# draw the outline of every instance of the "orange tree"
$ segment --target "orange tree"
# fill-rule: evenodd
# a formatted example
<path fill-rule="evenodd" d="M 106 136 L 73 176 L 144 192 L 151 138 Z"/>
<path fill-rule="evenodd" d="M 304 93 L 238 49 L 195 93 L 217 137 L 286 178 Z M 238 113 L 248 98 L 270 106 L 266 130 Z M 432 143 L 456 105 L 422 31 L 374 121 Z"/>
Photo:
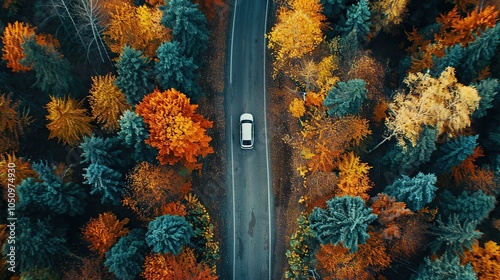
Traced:
<path fill-rule="evenodd" d="M 207 135 L 207 129 L 212 127 L 213 123 L 195 112 L 198 106 L 190 103 L 190 99 L 184 94 L 174 89 L 167 90 L 162 92 L 155 88 L 154 92 L 144 97 L 141 103 L 136 106 L 136 112 L 144 118 L 144 122 L 148 125 L 150 136 L 145 142 L 159 150 L 157 157 L 161 164 L 168 164 L 173 165 L 180 162 L 190 169 L 197 169 L 202 166 L 196 161 L 199 156 L 204 157 L 213 152 L 213 148 L 209 144 L 212 138 Z"/>
<path fill-rule="evenodd" d="M 128 234 L 129 230 L 124 226 L 128 223 L 129 219 L 126 218 L 121 221 L 111 212 L 104 212 L 106 213 L 99 214 L 98 218 L 94 218 L 89 221 L 83 230 L 83 235 L 84 239 L 90 243 L 90 249 L 96 252 L 102 256 L 117 242 L 119 238 Z"/>

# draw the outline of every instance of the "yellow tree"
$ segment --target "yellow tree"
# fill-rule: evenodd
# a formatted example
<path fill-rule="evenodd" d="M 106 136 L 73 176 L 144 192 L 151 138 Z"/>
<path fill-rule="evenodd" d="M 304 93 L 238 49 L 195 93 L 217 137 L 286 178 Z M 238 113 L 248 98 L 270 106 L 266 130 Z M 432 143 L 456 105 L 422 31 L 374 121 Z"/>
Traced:
<path fill-rule="evenodd" d="M 103 129 L 110 131 L 116 131 L 119 127 L 118 120 L 122 113 L 131 108 L 127 101 L 125 96 L 115 84 L 116 77 L 110 73 L 104 76 L 98 76 L 92 77 L 92 87 L 90 90 L 89 102 L 91 107 L 92 116 L 96 119 L 99 124 L 101 124 Z"/>
<path fill-rule="evenodd" d="M 119 238 L 128 234 L 129 229 L 125 227 L 129 220 L 128 218 L 123 219 L 122 221 L 118 220 L 116 216 L 111 212 L 106 212 L 101 214 L 96 218 L 91 219 L 83 229 L 83 238 L 90 243 L 90 249 L 96 252 L 102 256 L 117 242 Z"/>
<path fill-rule="evenodd" d="M 305 108 L 305 103 L 303 100 L 296 98 L 294 98 L 290 104 L 289 106 L 289 110 L 293 117 L 299 118 L 302 117 L 305 113 L 306 109 Z"/>
<path fill-rule="evenodd" d="M 0 184 L 3 188 L 3 197 L 7 202 L 8 196 L 8 183 L 16 185 L 20 183 L 25 179 L 29 178 L 29 177 L 33 178 L 37 178 L 37 173 L 32 170 L 29 162 L 22 159 L 23 158 L 16 157 L 14 153 L 8 153 L 4 155 L 0 155 Z M 15 179 L 9 181 L 8 173 L 9 163 L 15 163 Z M 16 195 L 16 200 L 18 198 Z"/>
<path fill-rule="evenodd" d="M 92 126 L 90 123 L 93 119 L 87 114 L 87 110 L 83 108 L 81 101 L 79 102 L 71 98 L 57 98 L 51 96 L 51 101 L 46 106 L 48 113 L 46 119 L 50 122 L 46 125 L 50 132 L 49 139 L 56 138 L 65 144 L 72 145 L 78 144 L 83 138 L 83 136 L 89 136 L 92 131 Z"/>
<path fill-rule="evenodd" d="M 500 274 L 500 247 L 497 243 L 493 241 L 489 241 L 484 244 L 484 248 L 479 245 L 477 241 L 476 241 L 471 250 L 466 251 L 462 260 L 462 264 L 471 263 L 476 273 L 479 280 L 492 280 L 497 279 Z"/>
<path fill-rule="evenodd" d="M 377 0 L 372 3 L 370 11 L 371 13 L 371 20 L 373 32 L 374 36 L 382 29 L 387 32 L 391 31 L 402 22 L 407 11 L 408 0 Z"/>
<path fill-rule="evenodd" d="M 433 78 L 430 74 L 416 73 L 417 74 L 409 73 L 404 81 L 408 89 L 397 92 L 392 103 L 389 104 L 389 115 L 386 119 L 386 125 L 389 131 L 389 135 L 379 144 L 374 149 L 386 141 L 394 137 L 397 139 L 400 146 L 406 147 L 405 140 L 408 140 L 415 147 L 424 126 L 431 126 L 437 129 L 438 136 L 445 134 L 452 137 L 456 136 L 466 128 L 470 126 L 471 121 L 470 116 L 477 107 L 479 103 L 480 98 L 475 88 L 458 83 L 454 72 L 454 68 L 448 66 L 438 78 Z"/>
<path fill-rule="evenodd" d="M 343 155 L 339 162 L 339 175 L 340 175 L 338 184 L 337 195 L 338 196 L 348 195 L 353 196 L 358 196 L 366 201 L 369 199 L 369 195 L 366 193 L 372 188 L 372 184 L 369 178 L 369 171 L 371 168 L 368 164 L 360 161 L 359 157 L 356 157 L 352 151 L 348 153 Z"/>
<path fill-rule="evenodd" d="M 188 168 L 196 169 L 202 166 L 196 161 L 199 156 L 204 157 L 213 152 L 213 148 L 209 144 L 212 138 L 207 135 L 207 129 L 212 127 L 213 123 L 195 112 L 198 106 L 190 103 L 190 99 L 184 94 L 174 89 L 167 90 L 162 92 L 157 89 L 152 93 L 147 95 L 136 107 L 136 112 L 144 118 L 144 122 L 148 125 L 150 136 L 145 142 L 159 150 L 157 157 L 161 164 L 175 164 L 182 161 Z"/>

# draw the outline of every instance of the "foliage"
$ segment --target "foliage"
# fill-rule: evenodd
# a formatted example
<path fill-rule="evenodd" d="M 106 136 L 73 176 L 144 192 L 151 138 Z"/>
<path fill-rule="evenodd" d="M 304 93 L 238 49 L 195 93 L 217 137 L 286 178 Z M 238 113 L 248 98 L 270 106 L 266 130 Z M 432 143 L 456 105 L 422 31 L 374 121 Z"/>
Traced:
<path fill-rule="evenodd" d="M 188 0 L 168 0 L 166 7 L 163 11 L 163 15 L 161 19 L 161 23 L 172 30 L 173 40 L 179 42 L 180 49 L 179 53 L 189 58 L 193 58 L 196 62 L 201 58 L 207 47 L 210 33 L 206 26 L 207 22 L 205 15 L 199 10 L 197 5 Z"/>
<path fill-rule="evenodd" d="M 358 196 L 366 201 L 370 198 L 367 193 L 372 187 L 372 183 L 369 178 L 369 170 L 372 168 L 366 163 L 361 162 L 359 157 L 355 156 L 354 152 L 350 152 L 343 155 L 339 163 L 339 174 L 340 176 L 337 187 L 338 187 L 336 195 L 339 196 L 347 195 L 350 196 Z"/>
<path fill-rule="evenodd" d="M 303 279 L 307 277 L 309 270 L 313 267 L 310 263 L 314 257 L 313 252 L 316 244 L 315 243 L 316 237 L 309 227 L 309 222 L 303 212 L 297 220 L 298 226 L 297 230 L 292 235 L 290 238 L 289 248 L 286 252 L 286 256 L 289 267 L 285 274 L 285 279 Z"/>
<path fill-rule="evenodd" d="M 386 226 L 381 233 L 381 235 L 384 239 L 387 245 L 391 256 L 395 259 L 409 259 L 424 252 L 427 248 L 428 236 L 429 218 L 425 216 L 428 209 L 424 209 L 412 215 L 406 215 L 400 216 L 391 223 Z M 394 231 L 386 230 L 392 228 L 393 230 L 395 225 L 398 234 Z"/>
<path fill-rule="evenodd" d="M 329 92 L 323 103 L 328 109 L 328 113 L 330 116 L 341 117 L 348 115 L 356 115 L 359 111 L 364 100 L 366 99 L 367 95 L 366 83 L 360 79 L 355 79 L 344 82 L 340 82 L 335 85 Z"/>
<path fill-rule="evenodd" d="M 477 275 L 478 279 L 483 280 L 493 280 L 497 278 L 500 273 L 500 246 L 498 246 L 496 242 L 490 240 L 490 241 L 484 243 L 484 248 L 480 246 L 477 241 L 473 246 L 471 250 L 466 251 L 462 260 L 462 264 L 470 263 L 474 269 Z"/>
<path fill-rule="evenodd" d="M 31 123 L 31 118 L 28 114 L 19 112 L 19 102 L 13 102 L 10 95 L 1 94 L 0 97 L 0 154 L 7 152 L 16 152 L 19 147 L 19 137 L 23 135 L 25 127 Z"/>
<path fill-rule="evenodd" d="M 388 267 L 391 262 L 391 258 L 386 250 L 383 242 L 377 235 L 372 235 L 365 244 L 359 245 L 359 250 L 354 253 L 350 252 L 345 248 L 339 245 L 328 244 L 322 245 L 316 256 L 318 262 L 317 267 L 321 274 L 323 279 L 331 280 L 338 279 L 374 279 L 374 275 L 381 270 Z"/>
<path fill-rule="evenodd" d="M 406 208 L 406 204 L 403 202 L 396 201 L 394 197 L 390 197 L 390 196 L 384 193 L 378 193 L 376 197 L 372 198 L 373 203 L 372 204 L 373 213 L 378 216 L 378 222 L 383 225 L 388 225 L 394 222 L 399 217 L 411 215 L 413 213 L 408 209 Z"/>
<path fill-rule="evenodd" d="M 24 180 L 28 178 L 36 178 L 37 173 L 31 169 L 31 165 L 29 161 L 21 157 L 17 157 L 14 153 L 9 153 L 5 154 L 0 154 L 0 186 L 4 189 L 3 198 L 7 201 L 8 188 L 8 184 L 10 183 L 17 186 Z M 9 163 L 13 163 L 15 166 L 15 180 L 12 182 L 8 180 L 9 178 L 8 173 Z"/>
<path fill-rule="evenodd" d="M 188 244 L 190 239 L 194 234 L 193 228 L 185 218 L 180 216 L 163 215 L 150 222 L 148 226 L 148 230 L 146 234 L 146 242 L 154 253 L 162 253 L 160 254 L 171 253 L 178 256 L 181 251 L 183 246 L 184 245 Z"/>
<path fill-rule="evenodd" d="M 182 93 L 174 89 L 171 89 L 163 92 L 156 90 L 152 93 L 146 96 L 141 103 L 137 105 L 136 112 L 144 118 L 144 122 L 148 125 L 150 136 L 145 142 L 159 150 L 157 157 L 161 164 L 174 164 L 178 162 L 183 162 L 188 168 L 198 168 L 202 165 L 196 162 L 198 156 L 204 157 L 214 151 L 209 145 L 211 138 L 206 133 L 206 129 L 212 128 L 212 122 L 206 119 L 201 115 L 196 113 L 197 105 L 190 104 L 189 99 Z"/>
<path fill-rule="evenodd" d="M 459 136 L 458 138 L 450 140 L 443 145 L 439 147 L 437 152 L 436 159 L 433 164 L 433 168 L 436 172 L 440 174 L 450 172 L 453 167 L 457 166 L 468 157 L 473 154 L 475 149 L 477 145 L 477 140 L 479 135 L 474 135 L 472 136 Z"/>
<path fill-rule="evenodd" d="M 120 205 L 120 197 L 123 192 L 123 188 L 121 180 L 122 174 L 119 172 L 110 168 L 105 165 L 98 163 L 91 163 L 85 170 L 85 174 L 83 175 L 85 179 L 84 183 L 92 186 L 94 188 L 89 192 L 92 194 L 96 194 L 96 193 L 101 195 L 101 203 L 105 203 L 109 202 L 115 205 Z"/>
<path fill-rule="evenodd" d="M 437 220 L 437 226 L 432 226 L 430 230 L 435 237 L 433 241 L 429 244 L 434 253 L 442 249 L 446 253 L 463 255 L 464 249 L 471 249 L 473 244 L 481 237 L 483 233 L 476 230 L 476 228 L 478 221 L 465 220 L 461 222 L 458 215 L 455 214 L 448 217 L 447 222 L 443 222 L 439 216 Z"/>
<path fill-rule="evenodd" d="M 58 98 L 51 96 L 51 101 L 46 106 L 48 113 L 46 119 L 50 122 L 46 125 L 50 132 L 49 139 L 56 138 L 65 144 L 74 146 L 80 142 L 85 135 L 90 135 L 92 130 L 92 125 L 89 123 L 92 121 L 91 117 L 87 115 L 87 110 L 83 108 L 81 101 L 79 102 L 69 97 L 67 98 Z"/>
<path fill-rule="evenodd" d="M 348 83 L 356 79 L 360 79 L 364 81 L 366 90 L 366 95 L 368 99 L 373 99 L 378 98 L 382 95 L 384 86 L 385 73 L 384 66 L 380 62 L 375 59 L 374 55 L 367 51 L 366 52 L 362 52 L 354 57 L 352 63 L 350 63 L 349 68 L 346 74 L 346 78 L 350 80 L 346 83 Z"/>
<path fill-rule="evenodd" d="M 487 195 L 481 190 L 475 192 L 469 195 L 465 190 L 458 196 L 455 196 L 446 189 L 442 194 L 439 201 L 439 208 L 443 215 L 448 216 L 456 214 L 461 222 L 465 222 L 467 220 L 480 222 L 487 218 L 490 211 L 492 211 L 495 206 L 496 201 L 494 196 Z"/>
<path fill-rule="evenodd" d="M 476 81 L 470 85 L 476 88 L 481 99 L 480 100 L 479 106 L 476 110 L 473 115 L 474 118 L 478 118 L 483 117 L 487 114 L 487 110 L 493 107 L 493 102 L 495 97 L 500 89 L 500 84 L 498 79 L 492 78 L 488 78 L 477 82 Z"/>
<path fill-rule="evenodd" d="M 13 72 L 24 72 L 32 69 L 31 68 L 30 65 L 24 65 L 19 62 L 21 59 L 25 58 L 25 54 L 22 48 L 22 46 L 26 40 L 35 34 L 35 29 L 27 24 L 27 23 L 16 21 L 13 23 L 8 23 L 6 28 L 3 31 L 2 41 L 3 45 L 2 52 L 2 59 L 7 61 L 7 67 L 12 69 Z"/>
<path fill-rule="evenodd" d="M 300 117 L 304 116 L 306 110 L 305 106 L 305 102 L 303 100 L 296 98 L 294 98 L 290 104 L 289 106 L 289 110 L 292 115 L 293 116 L 297 118 L 302 118 Z"/>
<path fill-rule="evenodd" d="M 444 134 L 451 136 L 455 136 L 470 125 L 470 116 L 478 105 L 480 99 L 476 89 L 458 83 L 455 77 L 453 68 L 449 67 L 436 79 L 427 74 L 419 73 L 414 74 L 410 73 L 405 79 L 405 83 L 408 88 L 407 92 L 399 91 L 394 98 L 394 100 L 389 106 L 390 115 L 386 120 L 386 125 L 390 133 L 386 139 L 396 137 L 400 146 L 405 147 L 405 139 L 410 141 L 413 147 L 418 141 L 424 126 L 430 126 L 436 128 L 438 136 Z"/>
<path fill-rule="evenodd" d="M 162 254 L 154 254 L 146 256 L 143 273 L 141 274 L 146 280 L 165 279 L 180 279 L 203 280 L 215 280 L 219 278 L 214 274 L 210 268 L 203 263 L 198 263 L 194 255 L 193 250 L 189 248 L 184 248 L 177 256 L 170 253 Z"/>
<path fill-rule="evenodd" d="M 116 138 L 105 138 L 96 136 L 92 133 L 91 137 L 84 136 L 82 143 L 79 146 L 82 151 L 81 157 L 83 158 L 81 163 L 97 163 L 105 165 L 111 165 L 123 163 L 119 156 L 121 151 L 115 147 L 116 143 Z"/>
<path fill-rule="evenodd" d="M 320 3 L 323 7 L 323 12 L 327 17 L 332 18 L 336 18 L 342 14 L 345 11 L 346 7 L 346 0 L 320 0 Z"/>
<path fill-rule="evenodd" d="M 150 146 L 145 143 L 145 140 L 150 136 L 146 128 L 142 117 L 134 112 L 127 109 L 123 114 L 118 121 L 120 128 L 117 134 L 119 139 L 125 147 L 132 149 L 131 156 L 136 162 L 149 161 L 153 161 L 156 153 L 154 149 Z"/>
<path fill-rule="evenodd" d="M 147 245 L 145 241 L 145 231 L 141 229 L 132 229 L 129 234 L 120 238 L 116 243 L 106 254 L 105 266 L 109 268 L 110 272 L 114 273 L 117 278 L 124 280 L 133 279 L 139 275 L 142 271 L 142 266 L 144 262 L 147 248 Z"/>
<path fill-rule="evenodd" d="M 222 0 L 194 0 L 193 2 L 199 5 L 199 7 L 203 12 L 207 18 L 209 20 L 213 20 L 215 16 L 216 10 L 215 12 L 216 6 L 221 6 L 225 5 L 224 1 Z"/>
<path fill-rule="evenodd" d="M 142 100 L 145 95 L 152 90 L 151 84 L 149 81 L 150 74 L 147 67 L 149 62 L 147 58 L 143 56 L 143 54 L 140 50 L 136 50 L 127 45 L 125 45 L 122 50 L 120 56 L 116 62 L 116 70 L 118 75 L 115 81 L 116 86 L 125 94 L 128 102 L 133 106 Z"/>
<path fill-rule="evenodd" d="M 487 168 L 482 168 L 478 167 L 475 163 L 476 159 L 484 156 L 484 151 L 479 145 L 474 149 L 474 153 L 470 155 L 457 166 L 452 168 L 452 172 L 451 174 L 453 181 L 457 187 L 463 187 L 469 190 L 481 190 L 485 193 L 489 195 L 494 195 L 498 194 L 497 184 L 495 181 L 495 176 L 494 171 Z"/>
<path fill-rule="evenodd" d="M 119 117 L 127 110 L 131 108 L 127 102 L 125 96 L 115 84 L 116 77 L 109 73 L 104 76 L 96 76 L 92 77 L 92 87 L 90 91 L 89 101 L 91 108 L 92 115 L 102 127 L 105 130 L 113 132 L 117 130 L 119 126 L 118 121 Z"/>
<path fill-rule="evenodd" d="M 439 258 L 435 259 L 431 261 L 427 256 L 424 261 L 419 267 L 417 273 L 412 276 L 412 280 L 445 280 L 450 279 L 473 280 L 477 279 L 476 275 L 471 265 L 467 264 L 464 266 L 460 265 L 460 259 L 455 255 L 445 254 Z"/>
<path fill-rule="evenodd" d="M 166 90 L 172 88 L 177 89 L 185 93 L 192 98 L 197 98 L 201 96 L 201 90 L 197 83 L 197 76 L 195 73 L 198 67 L 194 62 L 193 58 L 182 55 L 179 42 L 176 41 L 172 42 L 166 42 L 161 44 L 157 51 L 158 60 L 155 65 L 155 71 L 156 77 L 161 86 L 162 89 Z"/>
<path fill-rule="evenodd" d="M 119 238 L 128 234 L 129 233 L 129 229 L 125 227 L 129 221 L 128 217 L 120 221 L 112 212 L 106 212 L 101 214 L 96 218 L 91 218 L 82 230 L 83 238 L 90 243 L 89 248 L 95 252 L 102 256 L 116 243 Z"/>
<path fill-rule="evenodd" d="M 407 0 L 379 0 L 372 3 L 370 12 L 372 17 L 371 19 L 373 31 L 372 32 L 376 35 L 381 29 L 386 32 L 390 32 L 395 31 L 396 27 L 400 25 L 408 12 L 408 8 L 407 8 L 409 1 Z"/>
<path fill-rule="evenodd" d="M 161 215 L 162 206 L 170 202 L 179 200 L 191 190 L 191 182 L 185 177 L 178 174 L 175 169 L 168 166 L 158 166 L 150 164 L 146 162 L 140 162 L 127 176 L 127 188 L 123 197 L 122 204 L 129 207 L 138 215 L 141 220 L 149 221 Z"/>
<path fill-rule="evenodd" d="M 415 177 L 411 178 L 405 175 L 395 181 L 390 185 L 385 188 L 384 192 L 391 196 L 395 197 L 399 201 L 405 202 L 409 209 L 413 211 L 417 211 L 423 208 L 425 205 L 433 200 L 437 189 L 435 185 L 437 179 L 434 174 L 424 174 L 420 171 Z"/>
<path fill-rule="evenodd" d="M 372 213 L 372 209 L 365 206 L 364 202 L 360 197 L 346 196 L 337 197 L 327 201 L 328 209 L 315 208 L 309 217 L 310 229 L 314 232 L 318 239 L 323 244 L 330 243 L 336 245 L 341 242 L 343 247 L 349 249 L 351 253 L 358 251 L 358 244 L 364 244 L 370 235 L 366 233 L 369 224 L 375 220 L 377 216 Z"/>
<path fill-rule="evenodd" d="M 370 8 L 366 0 L 359 0 L 357 3 L 350 6 L 347 9 L 346 21 L 339 27 L 339 31 L 341 31 L 343 36 L 347 36 L 351 31 L 356 30 L 358 40 L 361 42 L 365 42 L 370 31 L 370 15 L 371 17 Z"/>

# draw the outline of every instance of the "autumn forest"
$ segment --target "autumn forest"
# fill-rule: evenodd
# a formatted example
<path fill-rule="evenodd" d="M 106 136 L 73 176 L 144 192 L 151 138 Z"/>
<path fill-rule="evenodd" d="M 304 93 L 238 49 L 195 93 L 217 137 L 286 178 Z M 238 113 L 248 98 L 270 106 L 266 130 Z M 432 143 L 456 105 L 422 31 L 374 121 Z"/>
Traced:
<path fill-rule="evenodd" d="M 270 7 L 267 41 L 269 118 L 274 166 L 273 190 L 279 209 L 276 213 L 275 275 L 282 279 L 496 279 L 500 273 L 500 208 L 497 203 L 500 192 L 500 69 L 500 0 L 273 0 Z M 204 190 L 211 174 L 223 175 L 225 160 L 223 108 L 225 51 L 232 0 L 4 0 L 0 9 L 0 183 L 2 190 L 0 225 L 0 279 L 72 280 L 77 279 L 223 279 L 225 210 L 217 198 L 206 196 Z"/>

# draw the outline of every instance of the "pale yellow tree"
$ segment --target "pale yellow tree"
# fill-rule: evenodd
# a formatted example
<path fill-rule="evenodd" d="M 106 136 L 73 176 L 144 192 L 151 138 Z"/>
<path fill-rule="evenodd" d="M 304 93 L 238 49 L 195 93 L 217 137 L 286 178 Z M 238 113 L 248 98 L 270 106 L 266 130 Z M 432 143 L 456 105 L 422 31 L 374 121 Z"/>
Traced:
<path fill-rule="evenodd" d="M 387 32 L 391 31 L 402 22 L 408 10 L 407 7 L 409 0 L 375 0 L 371 5 L 370 10 L 371 14 L 372 32 L 376 34 L 382 29 Z"/>
<path fill-rule="evenodd" d="M 338 184 L 337 192 L 337 196 L 349 195 L 352 196 L 358 196 L 366 201 L 370 198 L 367 192 L 372 188 L 372 183 L 369 178 L 369 170 L 372 168 L 367 163 L 361 162 L 359 157 L 355 156 L 354 152 L 350 152 L 343 155 L 339 162 L 339 174 L 340 176 Z"/>

